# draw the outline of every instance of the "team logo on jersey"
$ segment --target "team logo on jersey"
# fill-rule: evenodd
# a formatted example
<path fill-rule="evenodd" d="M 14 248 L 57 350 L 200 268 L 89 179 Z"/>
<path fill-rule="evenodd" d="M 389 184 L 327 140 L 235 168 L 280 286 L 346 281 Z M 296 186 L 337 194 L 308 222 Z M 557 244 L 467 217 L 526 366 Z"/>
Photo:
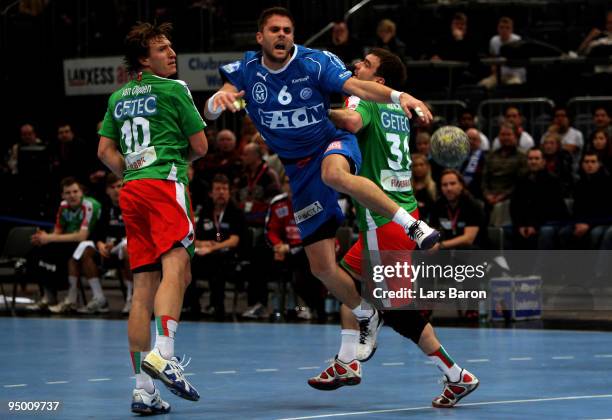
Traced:
<path fill-rule="evenodd" d="M 317 214 L 323 211 L 323 207 L 319 201 L 315 201 L 301 210 L 295 212 L 294 217 L 297 224 L 305 221 L 313 217 Z"/>
<path fill-rule="evenodd" d="M 278 218 L 287 217 L 289 213 L 288 207 L 287 206 L 283 206 L 278 208 L 275 210 L 275 212 Z"/>
<path fill-rule="evenodd" d="M 258 110 L 261 124 L 272 129 L 288 129 L 299 128 L 319 123 L 324 119 L 327 113 L 323 103 L 320 103 L 311 107 L 303 107 L 295 109 L 272 111 L 266 111 Z"/>
<path fill-rule="evenodd" d="M 253 86 L 252 91 L 252 95 L 254 99 L 257 103 L 263 104 L 266 100 L 268 95 L 268 91 L 266 86 L 261 82 L 258 82 Z"/>
<path fill-rule="evenodd" d="M 304 100 L 308 100 L 312 95 L 312 89 L 305 87 L 300 92 L 300 97 Z"/>
<path fill-rule="evenodd" d="M 227 73 L 232 73 L 239 69 L 240 67 L 241 62 L 240 61 L 236 61 L 225 65 L 222 67 Z"/>
<path fill-rule="evenodd" d="M 326 152 L 333 150 L 340 150 L 342 149 L 342 145 L 341 141 L 333 141 L 333 142 L 329 144 L 326 150 Z"/>
<path fill-rule="evenodd" d="M 258 71 L 256 73 L 256 77 L 257 76 L 263 79 L 265 83 L 266 79 L 266 78 L 268 74 L 267 72 L 265 75 Z"/>

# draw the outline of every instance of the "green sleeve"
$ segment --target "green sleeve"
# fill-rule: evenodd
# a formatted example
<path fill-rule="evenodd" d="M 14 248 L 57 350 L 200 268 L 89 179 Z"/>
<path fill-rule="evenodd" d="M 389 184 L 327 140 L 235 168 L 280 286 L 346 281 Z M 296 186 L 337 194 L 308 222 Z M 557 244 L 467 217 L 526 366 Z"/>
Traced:
<path fill-rule="evenodd" d="M 203 120 L 194 103 L 190 92 L 188 88 L 185 84 L 177 83 L 174 88 L 174 94 L 172 97 L 178 112 L 179 117 L 180 127 L 184 134 L 188 137 L 204 129 L 206 125 Z"/>
<path fill-rule="evenodd" d="M 121 138 L 119 130 L 113 117 L 112 110 L 112 95 L 109 99 L 107 108 L 102 124 L 101 128 L 98 133 L 101 136 L 116 140 L 118 142 Z"/>
<path fill-rule="evenodd" d="M 357 112 L 361 115 L 363 126 L 364 128 L 368 126 L 372 119 L 372 108 L 373 104 L 368 101 L 360 100 L 355 110 Z"/>

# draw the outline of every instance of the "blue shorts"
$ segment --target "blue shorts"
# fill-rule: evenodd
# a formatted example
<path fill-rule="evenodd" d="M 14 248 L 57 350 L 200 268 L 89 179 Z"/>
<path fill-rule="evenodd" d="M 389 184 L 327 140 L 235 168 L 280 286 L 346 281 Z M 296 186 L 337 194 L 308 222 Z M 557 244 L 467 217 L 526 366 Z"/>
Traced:
<path fill-rule="evenodd" d="M 292 202 L 295 220 L 303 241 L 314 233 L 325 223 L 333 219 L 339 224 L 345 219 L 338 202 L 338 193 L 323 183 L 321 176 L 321 167 L 323 159 L 330 154 L 340 154 L 346 156 L 351 164 L 352 169 L 357 173 L 361 164 L 361 155 L 356 137 L 352 134 L 344 131 L 338 130 L 335 138 L 328 143 L 318 152 L 314 155 L 300 159 L 283 160 L 292 191 Z"/>

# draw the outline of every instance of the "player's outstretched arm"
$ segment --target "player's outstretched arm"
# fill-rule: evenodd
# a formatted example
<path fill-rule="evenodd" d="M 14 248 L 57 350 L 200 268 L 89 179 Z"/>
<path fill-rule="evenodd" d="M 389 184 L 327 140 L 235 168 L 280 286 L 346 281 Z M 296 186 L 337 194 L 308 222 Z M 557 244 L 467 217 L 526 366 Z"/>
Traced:
<path fill-rule="evenodd" d="M 363 126 L 363 121 L 361 115 L 357 112 L 350 109 L 335 109 L 330 111 L 330 115 L 329 116 L 331 120 L 337 127 L 348 131 L 353 133 L 357 133 Z"/>
<path fill-rule="evenodd" d="M 431 122 L 433 118 L 431 112 L 425 103 L 418 99 L 406 93 L 393 90 L 379 83 L 368 81 L 363 81 L 351 76 L 343 85 L 343 90 L 347 93 L 357 96 L 362 99 L 382 103 L 395 103 L 400 105 L 407 116 L 411 119 L 412 115 L 410 110 L 414 109 L 419 118 L 423 123 L 427 124 Z"/>
<path fill-rule="evenodd" d="M 204 106 L 204 116 L 209 120 L 215 120 L 220 116 L 223 111 L 228 110 L 234 113 L 239 110 L 238 101 L 243 97 L 245 92 L 243 91 L 238 92 L 235 86 L 230 83 L 226 82 L 216 93 L 207 100 Z"/>
<path fill-rule="evenodd" d="M 125 162 L 124 158 L 117 148 L 116 144 L 114 140 L 101 135 L 98 150 L 98 158 L 116 175 L 121 178 L 123 178 L 123 174 L 126 168 Z"/>

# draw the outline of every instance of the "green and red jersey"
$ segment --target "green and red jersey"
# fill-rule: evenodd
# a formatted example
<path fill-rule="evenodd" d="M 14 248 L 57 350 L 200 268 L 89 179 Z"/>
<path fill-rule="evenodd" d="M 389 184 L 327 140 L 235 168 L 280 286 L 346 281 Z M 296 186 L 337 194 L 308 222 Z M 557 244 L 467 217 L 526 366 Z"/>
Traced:
<path fill-rule="evenodd" d="M 188 184 L 187 170 L 188 166 L 189 137 L 201 130 L 206 126 L 194 104 L 190 91 L 183 81 L 164 78 L 143 71 L 138 78 L 129 82 L 112 94 L 108 102 L 108 106 L 99 135 L 116 140 L 125 159 L 126 167 L 123 178 L 127 181 L 138 179 L 163 179 L 177 181 L 183 184 Z"/>

